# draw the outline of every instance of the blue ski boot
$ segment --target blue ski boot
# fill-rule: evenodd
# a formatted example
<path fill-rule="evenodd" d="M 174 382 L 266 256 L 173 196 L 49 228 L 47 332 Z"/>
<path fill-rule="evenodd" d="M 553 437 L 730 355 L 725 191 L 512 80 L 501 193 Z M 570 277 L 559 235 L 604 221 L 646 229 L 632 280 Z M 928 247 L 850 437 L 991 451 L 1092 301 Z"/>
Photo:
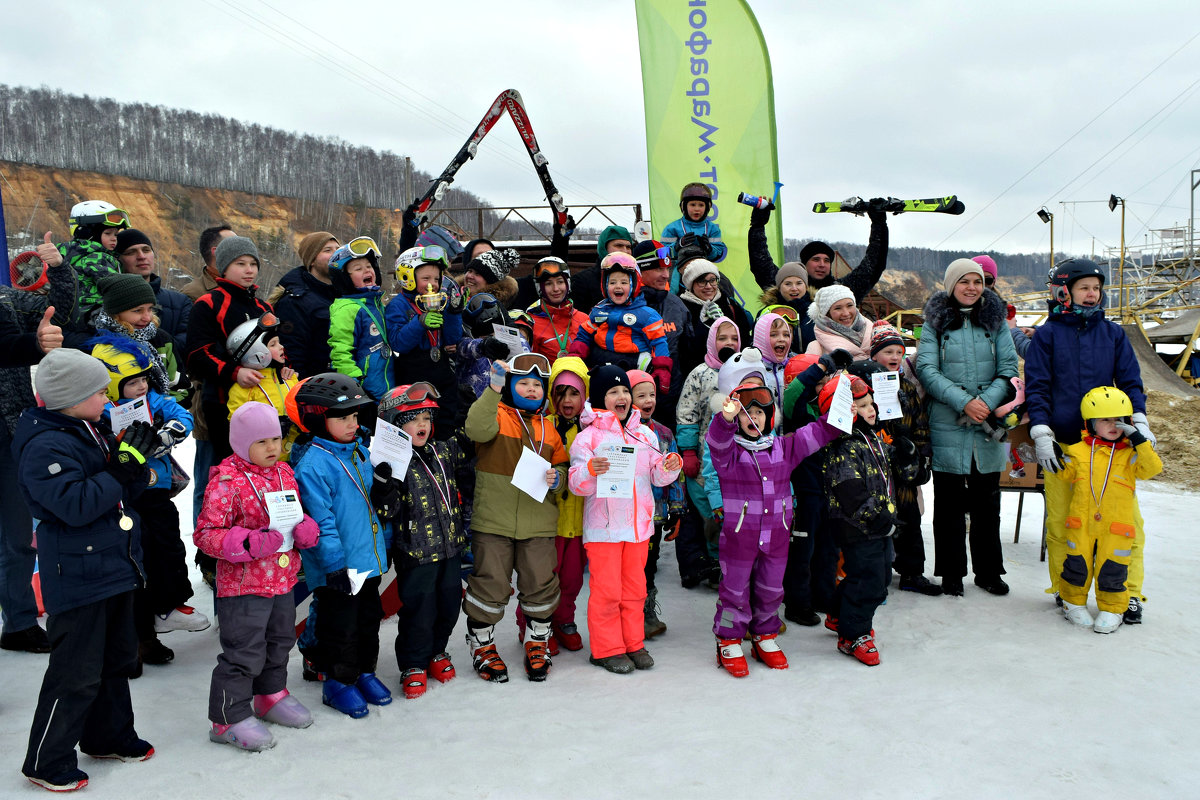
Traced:
<path fill-rule="evenodd" d="M 327 677 L 323 684 L 322 691 L 322 702 L 327 705 L 355 719 L 367 716 L 369 712 L 367 704 L 357 686 L 344 684 Z"/>
<path fill-rule="evenodd" d="M 375 673 L 362 673 L 356 683 L 356 687 L 365 701 L 376 706 L 382 706 L 390 704 L 393 698 L 389 690 L 377 677 Z"/>

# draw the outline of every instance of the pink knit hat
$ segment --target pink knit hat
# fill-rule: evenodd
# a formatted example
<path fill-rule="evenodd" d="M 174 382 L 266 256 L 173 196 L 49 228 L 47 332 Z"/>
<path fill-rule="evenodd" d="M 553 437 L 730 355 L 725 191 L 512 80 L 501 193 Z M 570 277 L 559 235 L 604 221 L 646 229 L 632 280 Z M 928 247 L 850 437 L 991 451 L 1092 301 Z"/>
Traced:
<path fill-rule="evenodd" d="M 244 460 L 249 462 L 249 447 L 257 441 L 282 436 L 278 415 L 271 404 L 256 402 L 247 402 L 238 408 L 230 418 L 230 431 L 229 435 L 230 445 L 234 453 Z"/>
<path fill-rule="evenodd" d="M 628 370 L 627 373 L 630 383 L 631 388 L 641 383 L 646 382 L 654 383 L 654 378 L 649 374 L 641 370 L 635 370 Z"/>
<path fill-rule="evenodd" d="M 993 258 L 987 255 L 977 255 L 971 259 L 982 267 L 985 273 L 991 277 L 993 281 L 997 279 L 998 275 L 997 266 Z"/>

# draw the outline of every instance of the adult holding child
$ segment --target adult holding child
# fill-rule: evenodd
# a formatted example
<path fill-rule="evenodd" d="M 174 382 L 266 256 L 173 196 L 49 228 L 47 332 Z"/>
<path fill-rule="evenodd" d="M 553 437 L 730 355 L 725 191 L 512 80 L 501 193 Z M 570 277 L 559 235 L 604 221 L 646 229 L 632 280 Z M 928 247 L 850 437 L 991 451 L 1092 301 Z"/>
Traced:
<path fill-rule="evenodd" d="M 991 594 L 1007 594 L 999 535 L 1000 507 L 999 478 L 1006 461 L 1004 444 L 989 437 L 979 425 L 1003 399 L 1010 379 L 1018 373 L 1017 355 L 1005 321 L 1005 305 L 993 291 L 986 289 L 983 267 L 966 258 L 953 261 L 945 271 L 944 290 L 934 294 L 924 308 L 925 324 L 917 351 L 916 370 L 931 402 L 929 415 L 933 454 L 935 574 L 942 577 L 943 593 L 961 597 L 967 568 L 965 517 L 970 514 L 970 551 L 975 584 Z M 968 424 L 959 425 L 960 414 L 969 418 Z"/>

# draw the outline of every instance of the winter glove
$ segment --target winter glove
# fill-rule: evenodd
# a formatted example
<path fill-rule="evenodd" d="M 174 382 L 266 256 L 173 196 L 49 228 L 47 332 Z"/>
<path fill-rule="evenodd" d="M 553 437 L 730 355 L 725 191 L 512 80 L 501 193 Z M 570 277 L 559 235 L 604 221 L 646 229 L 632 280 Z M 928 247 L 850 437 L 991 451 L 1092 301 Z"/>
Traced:
<path fill-rule="evenodd" d="M 697 246 L 697 235 L 689 232 L 680 237 L 677 243 L 677 248 L 682 249 Z"/>
<path fill-rule="evenodd" d="M 751 209 L 750 220 L 750 227 L 765 226 L 769 222 L 771 213 L 775 208 L 774 202 L 769 202 L 766 207 L 762 208 L 755 207 Z"/>
<path fill-rule="evenodd" d="M 1057 452 L 1052 429 L 1046 425 L 1036 425 L 1031 428 L 1030 433 L 1035 445 L 1036 459 L 1045 472 L 1055 474 L 1064 467 Z"/>
<path fill-rule="evenodd" d="M 448 277 L 443 280 L 442 291 L 447 295 L 447 304 L 444 312 L 450 314 L 461 314 L 465 301 L 464 295 L 461 289 L 453 279 Z"/>
<path fill-rule="evenodd" d="M 221 558 L 232 563 L 246 563 L 252 561 L 254 557 L 250 553 L 248 547 L 249 536 L 256 531 L 239 526 L 235 526 L 230 528 L 222 540 L 221 551 Z"/>
<path fill-rule="evenodd" d="M 161 423 L 155 432 L 159 441 L 151 453 L 151 458 L 157 458 L 165 455 L 174 447 L 187 438 L 187 429 L 181 421 L 171 419 Z"/>
<path fill-rule="evenodd" d="M 712 254 L 712 246 L 708 237 L 704 235 L 697 235 L 695 241 L 697 246 L 707 253 Z"/>
<path fill-rule="evenodd" d="M 886 208 L 889 201 L 884 198 L 872 198 L 867 205 L 867 214 L 871 222 L 882 221 L 886 219 Z"/>
<path fill-rule="evenodd" d="M 489 384 L 490 388 L 499 393 L 503 390 L 508 372 L 505 368 L 503 361 L 495 360 L 490 368 L 489 377 Z"/>
<path fill-rule="evenodd" d="M 701 307 L 700 314 L 700 320 L 706 326 L 710 326 L 719 318 L 724 315 L 724 312 L 716 302 L 708 301 Z"/>
<path fill-rule="evenodd" d="M 904 436 L 897 436 L 894 441 L 893 466 L 896 477 L 906 484 L 912 484 L 918 474 L 921 458 L 915 445 L 910 439 Z"/>
<path fill-rule="evenodd" d="M 479 348 L 482 355 L 489 360 L 493 361 L 503 359 L 508 356 L 509 350 L 508 346 L 493 336 L 489 336 L 484 339 Z"/>
<path fill-rule="evenodd" d="M 402 217 L 402 223 L 416 227 L 419 223 L 417 219 L 417 210 L 419 206 L 419 200 L 414 200 L 404 211 Z"/>
<path fill-rule="evenodd" d="M 1151 443 L 1154 448 L 1157 444 L 1156 438 L 1151 431 L 1148 425 L 1148 421 L 1146 415 L 1142 412 L 1136 412 L 1132 415 L 1131 420 L 1134 426 L 1142 436 Z"/>
<path fill-rule="evenodd" d="M 568 347 L 568 354 L 576 356 L 586 360 L 590 353 L 590 349 L 588 345 L 580 339 L 577 338 L 572 341 Z"/>
<path fill-rule="evenodd" d="M 669 512 L 662 526 L 664 541 L 674 541 L 678 536 L 681 519 L 679 515 Z"/>
<path fill-rule="evenodd" d="M 921 486 L 928 482 L 931 478 L 932 473 L 931 466 L 931 458 L 928 456 L 922 456 L 919 463 L 916 477 L 913 482 L 913 486 Z"/>
<path fill-rule="evenodd" d="M 157 439 L 153 427 L 147 422 L 137 421 L 124 430 L 120 443 L 110 459 L 105 470 L 123 485 L 144 477 L 146 468 L 146 454 L 151 452 Z"/>
<path fill-rule="evenodd" d="M 834 350 L 829 354 L 836 368 L 840 370 L 848 368 L 853 362 L 853 356 L 846 350 L 839 348 Z"/>
<path fill-rule="evenodd" d="M 307 549 L 313 547 L 318 543 L 320 530 L 318 524 L 306 514 L 301 521 L 297 523 L 292 532 L 294 546 L 299 549 Z"/>
<path fill-rule="evenodd" d="M 325 584 L 327 588 L 334 590 L 347 595 L 352 595 L 352 588 L 347 569 L 343 568 L 326 574 L 325 579 Z"/>
<path fill-rule="evenodd" d="M 372 505 L 376 510 L 379 517 L 390 520 L 395 518 L 399 511 L 402 498 L 401 485 L 399 481 L 393 479 L 392 469 L 390 463 L 384 462 L 374 468 L 373 482 L 370 494 Z"/>
<path fill-rule="evenodd" d="M 436 330 L 441 328 L 444 322 L 442 313 L 437 311 L 422 312 L 419 317 L 420 324 L 424 327 L 431 330 Z"/>
<path fill-rule="evenodd" d="M 262 529 L 249 532 L 246 541 L 246 550 L 253 559 L 263 558 L 277 552 L 282 545 L 284 540 L 283 534 L 273 529 Z"/>
<path fill-rule="evenodd" d="M 659 356 L 651 359 L 649 372 L 655 381 L 659 394 L 665 397 L 668 393 L 670 387 L 672 363 L 670 357 Z"/>
<path fill-rule="evenodd" d="M 697 451 L 693 449 L 686 449 L 681 451 L 681 455 L 683 460 L 683 472 L 685 476 L 690 478 L 695 479 L 699 476 L 701 468 L 701 462 Z"/>

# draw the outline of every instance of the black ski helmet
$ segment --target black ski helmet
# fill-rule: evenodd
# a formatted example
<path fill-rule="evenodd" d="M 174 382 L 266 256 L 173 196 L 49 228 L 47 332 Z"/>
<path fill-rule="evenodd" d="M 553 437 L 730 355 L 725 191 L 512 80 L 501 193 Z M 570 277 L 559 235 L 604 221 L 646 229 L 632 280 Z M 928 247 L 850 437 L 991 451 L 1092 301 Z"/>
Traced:
<path fill-rule="evenodd" d="M 1102 288 L 1105 284 L 1106 277 L 1102 269 L 1093 261 L 1083 258 L 1072 258 L 1057 263 L 1051 272 L 1049 282 L 1052 299 L 1057 303 L 1068 308 L 1071 304 L 1070 288 L 1077 281 L 1086 277 L 1098 277 Z"/>
<path fill-rule="evenodd" d="M 507 325 L 507 319 L 503 308 L 495 296 L 485 292 L 470 295 L 464 307 L 463 314 L 463 321 L 473 338 L 478 338 L 491 335 L 495 324 Z"/>
<path fill-rule="evenodd" d="M 373 399 L 350 377 L 334 372 L 328 372 L 309 377 L 296 385 L 287 395 L 285 406 L 289 419 L 304 432 L 320 437 L 325 435 L 325 419 L 347 416 L 352 413 L 359 413 L 359 424 L 372 428 L 375 406 Z"/>
<path fill-rule="evenodd" d="M 681 191 L 679 207 L 682 213 L 686 216 L 686 205 L 689 200 L 696 200 L 705 202 L 705 212 L 701 219 L 702 222 L 712 210 L 712 192 L 705 183 L 693 182 L 685 185 Z"/>

